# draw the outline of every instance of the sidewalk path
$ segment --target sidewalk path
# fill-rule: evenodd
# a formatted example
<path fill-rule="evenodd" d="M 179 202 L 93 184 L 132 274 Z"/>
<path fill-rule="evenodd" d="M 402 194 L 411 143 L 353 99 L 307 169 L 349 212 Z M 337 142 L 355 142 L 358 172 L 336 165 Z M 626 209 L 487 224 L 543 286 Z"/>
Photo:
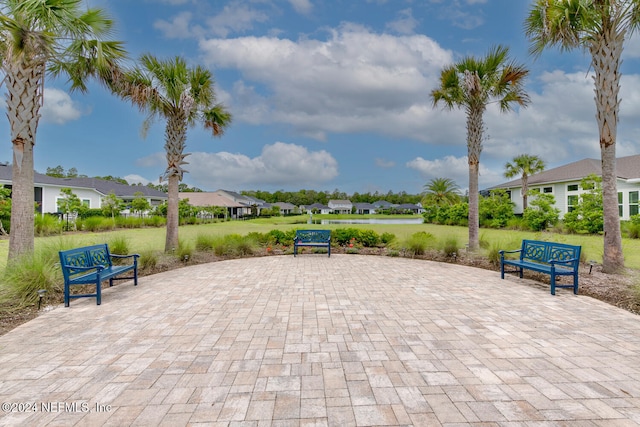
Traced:
<path fill-rule="evenodd" d="M 507 426 L 640 426 L 640 317 L 585 296 L 576 296 L 568 289 L 560 289 L 554 298 L 547 289 L 513 277 L 501 281 L 497 272 L 434 262 L 376 256 L 336 255 L 303 255 L 250 258 L 193 266 L 142 278 L 136 288 L 128 281 L 104 292 L 102 306 L 95 306 L 95 299 L 73 300 L 70 308 L 58 307 L 0 337 L 0 425 L 119 426 L 129 425 L 286 426 L 460 425 Z"/>

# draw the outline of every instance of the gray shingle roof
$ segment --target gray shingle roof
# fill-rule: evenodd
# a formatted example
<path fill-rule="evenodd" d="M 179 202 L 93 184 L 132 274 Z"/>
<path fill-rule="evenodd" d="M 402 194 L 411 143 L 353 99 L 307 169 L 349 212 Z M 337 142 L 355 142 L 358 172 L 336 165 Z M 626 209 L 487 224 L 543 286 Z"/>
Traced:
<path fill-rule="evenodd" d="M 146 186 L 128 185 L 122 184 L 112 181 L 104 180 L 96 178 L 58 178 L 34 172 L 34 184 L 43 184 L 55 186 L 66 187 L 85 188 L 94 189 L 102 194 L 106 195 L 113 191 L 119 197 L 133 197 L 136 192 L 142 192 L 146 197 L 161 198 L 167 198 L 166 193 Z M 12 165 L 0 164 L 0 180 L 10 182 L 12 179 Z"/>
<path fill-rule="evenodd" d="M 602 176 L 601 160 L 597 159 L 591 159 L 587 158 L 579 161 L 544 171 L 538 174 L 530 176 L 528 180 L 528 185 L 539 185 L 539 184 L 579 180 L 591 174 Z M 617 158 L 617 176 L 622 179 L 635 179 L 640 178 L 640 155 L 634 155 L 625 157 Z M 522 185 L 521 179 L 516 179 L 490 188 L 503 188 L 518 187 Z"/>

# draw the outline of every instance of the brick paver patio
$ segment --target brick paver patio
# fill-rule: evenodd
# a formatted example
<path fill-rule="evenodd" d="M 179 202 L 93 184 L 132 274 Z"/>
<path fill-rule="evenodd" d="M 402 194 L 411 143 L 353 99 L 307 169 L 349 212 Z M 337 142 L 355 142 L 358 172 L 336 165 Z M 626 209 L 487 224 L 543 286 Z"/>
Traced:
<path fill-rule="evenodd" d="M 113 425 L 301 426 L 306 425 L 359 426 L 386 425 L 623 426 L 640 425 L 640 317 L 563 288 L 554 298 L 547 289 L 512 277 L 503 281 L 497 272 L 425 261 L 385 257 L 345 255 L 301 255 L 242 259 L 199 265 L 141 278 L 138 288 L 127 282 L 104 292 L 102 306 L 95 306 L 95 299 L 73 300 L 70 308 L 59 307 L 0 337 L 0 425 Z"/>

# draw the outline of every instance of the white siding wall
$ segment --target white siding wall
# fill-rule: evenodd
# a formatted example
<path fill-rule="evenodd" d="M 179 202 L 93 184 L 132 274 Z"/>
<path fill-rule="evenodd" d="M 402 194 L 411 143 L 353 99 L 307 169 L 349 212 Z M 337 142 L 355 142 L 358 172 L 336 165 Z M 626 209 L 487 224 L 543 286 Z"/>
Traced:
<path fill-rule="evenodd" d="M 43 189 L 43 200 L 42 213 L 53 213 L 58 212 L 57 200 L 65 196 L 60 191 L 63 187 L 45 186 Z M 100 208 L 101 204 L 101 195 L 94 190 L 73 188 L 72 191 L 82 200 L 89 200 L 89 208 Z"/>

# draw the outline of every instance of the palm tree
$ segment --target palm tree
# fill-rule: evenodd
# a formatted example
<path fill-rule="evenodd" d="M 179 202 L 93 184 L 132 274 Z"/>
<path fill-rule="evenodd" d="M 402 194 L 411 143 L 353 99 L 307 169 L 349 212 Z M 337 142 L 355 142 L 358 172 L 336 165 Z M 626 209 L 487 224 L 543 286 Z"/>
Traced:
<path fill-rule="evenodd" d="M 539 56 L 546 47 L 558 46 L 563 50 L 582 48 L 591 54 L 591 65 L 594 71 L 596 114 L 599 131 L 599 142 L 601 151 L 603 203 L 604 207 L 604 241 L 603 272 L 619 272 L 624 266 L 617 194 L 616 157 L 615 149 L 619 107 L 620 71 L 621 57 L 625 38 L 630 36 L 640 26 L 640 0 L 536 0 L 530 10 L 525 23 L 526 36 L 531 40 L 531 52 Z"/>
<path fill-rule="evenodd" d="M 459 187 L 454 181 L 448 178 L 434 178 L 424 185 L 425 192 L 422 201 L 423 206 L 432 205 L 440 207 L 441 206 L 451 205 L 456 203 L 460 200 Z"/>
<path fill-rule="evenodd" d="M 464 58 L 460 61 L 443 69 L 440 78 L 440 86 L 431 92 L 434 107 L 443 102 L 446 109 L 464 108 L 467 116 L 467 139 L 469 174 L 469 248 L 475 250 L 479 247 L 478 178 L 484 128 L 483 115 L 488 103 L 497 102 L 502 112 L 509 112 L 515 103 L 523 107 L 528 106 L 529 98 L 523 87 L 528 71 L 524 67 L 509 60 L 509 48 L 502 46 L 491 48 L 485 57 L 481 58 L 470 56 Z"/>
<path fill-rule="evenodd" d="M 92 76 L 109 81 L 118 61 L 126 55 L 120 42 L 103 40 L 112 31 L 112 22 L 101 9 L 83 9 L 84 0 L 1 0 L 0 5 L 0 58 L 7 93 L 6 100 L 13 148 L 11 229 L 9 247 L 9 258 L 13 259 L 21 255 L 33 252 L 34 246 L 34 172 L 33 153 L 43 97 L 44 84 L 47 76 L 67 75 L 72 90 L 87 91 L 86 80 Z"/>
<path fill-rule="evenodd" d="M 165 251 L 170 252 L 178 247 L 179 206 L 179 181 L 183 179 L 185 159 L 189 154 L 183 152 L 186 146 L 187 128 L 199 123 L 212 131 L 213 136 L 221 136 L 231 121 L 231 115 L 222 104 L 216 103 L 216 96 L 214 88 L 214 79 L 211 72 L 199 66 L 189 68 L 184 59 L 177 57 L 167 60 L 159 60 L 151 55 L 143 55 L 140 59 L 140 65 L 125 73 L 117 83 L 116 90 L 123 97 L 149 114 L 143 125 L 144 134 L 153 121 L 160 118 L 166 120 L 165 137 L 165 147 L 167 162 L 167 168 L 162 178 L 168 180 L 167 225 Z"/>
<path fill-rule="evenodd" d="M 513 162 L 508 162 L 504 165 L 506 170 L 504 174 L 505 178 L 512 178 L 518 175 L 521 175 L 522 187 L 523 209 L 527 209 L 528 203 L 527 204 L 528 196 L 528 177 L 544 170 L 546 166 L 543 160 L 537 156 L 533 155 L 524 154 L 514 157 Z"/>

